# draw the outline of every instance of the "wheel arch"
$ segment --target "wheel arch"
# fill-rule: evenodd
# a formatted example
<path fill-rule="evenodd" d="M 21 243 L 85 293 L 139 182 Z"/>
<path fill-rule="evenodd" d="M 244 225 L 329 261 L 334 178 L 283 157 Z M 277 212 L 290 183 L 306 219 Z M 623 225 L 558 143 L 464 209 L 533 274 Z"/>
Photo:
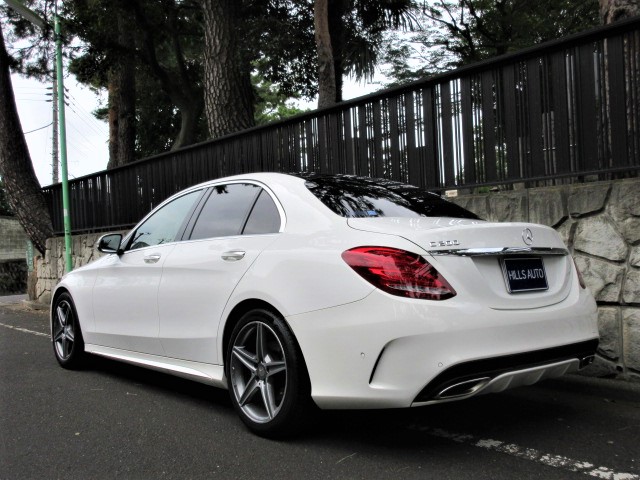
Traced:
<path fill-rule="evenodd" d="M 67 293 L 73 300 L 73 298 L 69 289 L 61 285 L 56 288 L 53 294 L 51 300 L 50 308 L 49 323 L 51 328 L 53 324 L 53 309 L 55 304 L 57 300 L 63 293 Z"/>
<path fill-rule="evenodd" d="M 299 342 L 293 330 L 283 314 L 275 307 L 267 301 L 255 298 L 243 300 L 234 307 L 228 315 L 224 327 L 223 332 L 221 349 L 222 355 L 222 364 L 226 367 L 227 350 L 230 337 L 236 325 L 240 320 L 244 314 L 254 309 L 265 309 L 279 316 L 288 328 L 296 343 L 302 359 L 307 376 L 308 376 L 308 370 L 305 358 Z"/>

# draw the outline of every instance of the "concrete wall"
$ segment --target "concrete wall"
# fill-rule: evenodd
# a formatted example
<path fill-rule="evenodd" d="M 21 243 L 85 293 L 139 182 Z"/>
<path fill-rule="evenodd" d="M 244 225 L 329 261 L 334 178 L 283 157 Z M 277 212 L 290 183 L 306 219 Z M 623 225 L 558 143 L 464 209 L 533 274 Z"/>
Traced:
<path fill-rule="evenodd" d="M 553 226 L 560 234 L 571 251 L 599 305 L 599 322 L 601 341 L 596 362 L 586 373 L 593 375 L 616 375 L 640 378 L 640 178 L 617 181 L 511 191 L 507 192 L 459 196 L 454 201 L 485 219 L 499 221 L 526 221 Z M 36 295 L 40 301 L 49 302 L 51 290 L 64 272 L 63 250 L 64 242 L 62 238 L 48 239 L 45 259 L 39 258 L 35 264 L 37 275 Z M 101 255 L 92 247 L 101 234 L 88 234 L 74 237 L 73 261 L 75 268 L 85 264 Z"/>
<path fill-rule="evenodd" d="M 26 245 L 27 237 L 18 220 L 14 217 L 0 216 L 0 295 L 25 293 L 27 290 L 27 281 L 28 271 L 26 259 Z"/>
<path fill-rule="evenodd" d="M 25 259 L 26 251 L 26 246 L 27 236 L 16 218 L 4 216 L 0 216 L 0 260 L 8 260 Z"/>
<path fill-rule="evenodd" d="M 0 260 L 0 295 L 23 294 L 27 291 L 27 282 L 28 270 L 25 258 L 17 260 Z"/>
<path fill-rule="evenodd" d="M 558 231 L 572 253 L 588 287 L 593 293 L 599 308 L 599 326 L 601 341 L 596 362 L 585 372 L 594 375 L 621 375 L 625 377 L 640 377 L 640 178 L 607 182 L 600 182 L 566 186 L 537 188 L 498 193 L 459 196 L 451 200 L 488 220 L 503 221 L 524 221 L 550 225 Z"/>

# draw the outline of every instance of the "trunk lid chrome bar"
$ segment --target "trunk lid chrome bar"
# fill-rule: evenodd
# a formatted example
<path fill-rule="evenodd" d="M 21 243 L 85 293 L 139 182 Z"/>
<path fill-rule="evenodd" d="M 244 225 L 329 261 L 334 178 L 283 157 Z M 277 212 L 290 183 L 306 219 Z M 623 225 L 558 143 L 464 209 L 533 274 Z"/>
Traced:
<path fill-rule="evenodd" d="M 516 255 L 530 254 L 547 255 L 560 255 L 564 256 L 570 254 L 565 248 L 545 247 L 485 247 L 483 248 L 451 249 L 443 250 L 426 250 L 430 255 L 435 256 L 493 256 Z"/>

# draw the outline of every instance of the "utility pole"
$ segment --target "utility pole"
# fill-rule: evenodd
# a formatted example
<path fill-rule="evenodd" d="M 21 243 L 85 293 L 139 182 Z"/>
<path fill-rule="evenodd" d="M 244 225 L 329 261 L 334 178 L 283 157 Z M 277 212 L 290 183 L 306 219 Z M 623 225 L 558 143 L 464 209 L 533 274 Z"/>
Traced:
<path fill-rule="evenodd" d="M 62 51 L 62 41 L 60 23 L 60 19 L 57 13 L 57 0 L 55 3 L 54 28 L 56 48 L 56 72 L 57 82 L 58 104 L 59 130 L 62 185 L 63 215 L 65 246 L 65 257 L 66 273 L 70 272 L 73 268 L 71 255 L 72 249 L 70 209 L 68 178 L 67 163 L 66 130 L 63 74 Z"/>
<path fill-rule="evenodd" d="M 53 114 L 52 124 L 53 126 L 52 151 L 52 183 L 55 184 L 59 182 L 59 158 L 58 153 L 59 149 L 58 140 L 58 95 L 56 70 L 54 67 L 53 76 L 52 96 Z"/>

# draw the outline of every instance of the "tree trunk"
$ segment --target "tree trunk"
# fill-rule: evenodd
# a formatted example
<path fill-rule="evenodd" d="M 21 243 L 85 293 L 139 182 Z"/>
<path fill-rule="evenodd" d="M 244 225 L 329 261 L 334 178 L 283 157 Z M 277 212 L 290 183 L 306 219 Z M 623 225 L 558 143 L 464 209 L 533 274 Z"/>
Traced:
<path fill-rule="evenodd" d="M 53 230 L 49 211 L 36 176 L 18 115 L 10 76 L 9 59 L 5 46 L 2 30 L 0 28 L 0 170 L 9 203 L 25 231 L 40 253 L 44 254 L 46 239 L 51 236 Z"/>
<path fill-rule="evenodd" d="M 342 102 L 343 79 L 345 72 L 345 50 L 347 41 L 346 38 L 345 26 L 343 18 L 350 7 L 349 2 L 345 0 L 329 0 L 328 7 L 328 19 L 329 31 L 333 60 L 336 93 L 335 98 L 336 103 Z"/>
<path fill-rule="evenodd" d="M 238 30 L 237 0 L 202 0 L 205 30 L 204 71 L 204 97 L 205 111 L 210 137 L 215 138 L 254 126 L 254 103 L 253 92 L 250 80 L 250 67 L 241 55 L 237 38 Z"/>
<path fill-rule="evenodd" d="M 600 8 L 600 16 L 603 24 L 608 24 L 625 19 L 640 15 L 640 0 L 599 0 Z"/>
<path fill-rule="evenodd" d="M 187 103 L 175 103 L 180 113 L 180 118 L 181 128 L 171 148 L 172 151 L 176 150 L 180 148 L 194 143 L 196 139 L 199 118 L 203 108 L 203 105 L 201 101 L 194 101 Z"/>
<path fill-rule="evenodd" d="M 315 37 L 318 59 L 318 87 L 319 93 L 318 104 L 318 108 L 328 107 L 337 104 L 337 93 L 336 76 L 333 52 L 329 27 L 329 0 L 315 0 L 314 5 L 314 19 Z"/>
<path fill-rule="evenodd" d="M 115 60 L 115 65 L 110 69 L 108 82 L 109 100 L 109 160 L 107 168 L 112 168 L 135 161 L 135 65 L 131 54 L 123 54 Z M 118 21 L 118 42 L 122 45 L 132 45 L 133 37 L 121 17 Z"/>

